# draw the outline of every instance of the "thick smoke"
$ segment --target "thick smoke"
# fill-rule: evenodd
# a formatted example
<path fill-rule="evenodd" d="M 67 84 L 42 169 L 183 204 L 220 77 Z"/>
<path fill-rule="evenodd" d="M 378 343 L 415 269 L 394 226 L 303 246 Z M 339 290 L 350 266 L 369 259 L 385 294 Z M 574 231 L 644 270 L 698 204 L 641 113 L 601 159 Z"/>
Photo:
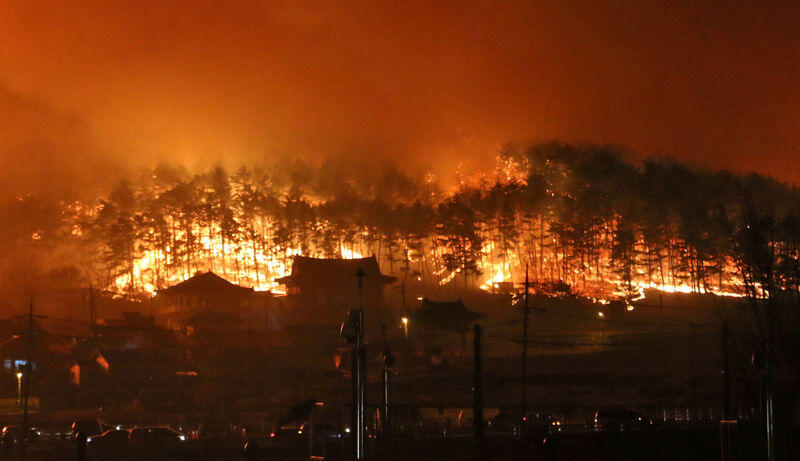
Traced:
<path fill-rule="evenodd" d="M 736 271 L 759 253 L 747 238 L 774 243 L 778 261 L 796 261 L 798 189 L 756 174 L 746 176 L 697 168 L 669 160 L 630 163 L 614 147 L 574 146 L 554 142 L 523 148 L 507 147 L 492 173 L 460 178 L 456 188 L 443 192 L 429 175 L 406 174 L 387 162 L 361 160 L 307 162 L 286 160 L 228 172 L 220 166 L 200 172 L 164 165 L 141 173 L 136 179 L 118 182 L 110 193 L 71 211 L 69 223 L 80 230 L 67 240 L 87 253 L 85 277 L 131 296 L 141 296 L 188 277 L 198 270 L 214 270 L 241 284 L 262 289 L 277 289 L 276 279 L 287 274 L 291 256 L 344 257 L 373 254 L 390 274 L 403 262 L 431 287 L 439 288 L 458 279 L 460 289 L 493 289 L 495 283 L 513 281 L 526 265 L 543 290 L 565 290 L 587 296 L 637 298 L 651 285 L 698 292 L 737 293 L 744 286 Z M 766 291 L 787 288 L 797 276 L 792 265 L 781 264 L 781 282 L 759 283 Z"/>
<path fill-rule="evenodd" d="M 309 157 L 347 154 L 387 158 L 402 164 L 424 161 L 435 165 L 440 175 L 469 160 L 485 166 L 501 144 L 509 140 L 560 139 L 571 142 L 617 143 L 644 154 L 670 155 L 720 168 L 758 171 L 796 182 L 798 100 L 796 76 L 800 74 L 794 51 L 800 46 L 796 28 L 800 7 L 796 2 L 728 4 L 686 1 L 647 5 L 637 1 L 564 3 L 540 2 L 358 2 L 304 3 L 277 1 L 57 2 L 27 0 L 0 4 L 0 79 L 16 92 L 44 101 L 60 113 L 78 114 L 98 152 L 148 167 L 168 158 L 190 166 L 256 164 L 264 157 L 279 153 Z"/>
<path fill-rule="evenodd" d="M 800 8 L 796 3 L 723 5 L 690 1 L 649 6 L 633 1 L 572 4 L 459 2 L 344 3 L 325 6 L 276 1 L 179 1 L 160 3 L 83 1 L 77 3 L 28 0 L 1 2 L 0 23 L 0 236 L 3 240 L 4 283 L 17 287 L 42 269 L 76 265 L 74 258 L 42 244 L 61 238 L 64 205 L 76 199 L 91 204 L 123 176 L 138 185 L 137 171 L 172 161 L 195 173 L 220 165 L 233 173 L 241 166 L 272 164 L 311 197 L 323 190 L 345 197 L 357 183 L 360 193 L 397 194 L 420 189 L 415 182 L 434 175 L 448 191 L 453 182 L 491 164 L 503 144 L 510 140 L 557 139 L 626 145 L 643 156 L 657 154 L 733 170 L 754 170 L 797 182 L 798 129 L 797 59 L 788 59 L 800 45 L 796 29 Z M 302 181 L 308 159 L 320 166 L 320 174 Z M 405 176 L 373 164 L 381 159 L 409 175 Z M 337 184 L 338 177 L 366 176 Z"/>
<path fill-rule="evenodd" d="M 80 117 L 55 110 L 38 100 L 27 98 L 0 85 L 0 155 L 3 164 L 0 170 L 0 193 L 6 198 L 17 198 L 32 195 L 51 198 L 66 199 L 97 191 L 108 185 L 108 180 L 121 172 L 121 165 L 100 153 L 98 147 L 89 140 L 87 124 Z"/>

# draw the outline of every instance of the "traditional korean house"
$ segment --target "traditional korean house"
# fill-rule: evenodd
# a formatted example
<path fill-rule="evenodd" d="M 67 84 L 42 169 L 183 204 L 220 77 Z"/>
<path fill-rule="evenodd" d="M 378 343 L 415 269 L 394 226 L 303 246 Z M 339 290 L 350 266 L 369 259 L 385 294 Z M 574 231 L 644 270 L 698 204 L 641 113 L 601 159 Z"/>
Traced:
<path fill-rule="evenodd" d="M 454 301 L 433 301 L 423 298 L 420 308 L 410 316 L 411 329 L 418 336 L 422 338 L 426 351 L 434 355 L 451 354 L 460 355 L 464 353 L 466 348 L 466 334 L 478 318 L 484 317 L 484 313 L 468 310 L 461 299 Z"/>
<path fill-rule="evenodd" d="M 383 290 L 385 286 L 396 281 L 396 278 L 382 274 L 375 256 L 356 259 L 324 259 L 294 256 L 291 275 L 276 280 L 286 287 L 288 305 L 293 320 L 308 323 L 325 324 L 338 323 L 342 320 L 349 309 L 357 308 L 359 304 L 359 278 L 356 274 L 362 272 L 361 281 L 362 285 L 361 300 L 362 307 L 366 310 L 380 308 L 383 304 Z"/>
<path fill-rule="evenodd" d="M 264 312 L 254 313 L 254 307 L 265 308 L 264 300 L 272 295 L 268 293 L 256 293 L 254 289 L 236 285 L 209 271 L 204 273 L 198 273 L 194 276 L 169 288 L 159 290 L 154 300 L 156 308 L 156 323 L 171 329 L 181 330 L 190 335 L 196 326 L 193 321 L 199 318 L 206 319 L 213 314 L 242 322 L 255 322 L 259 324 L 264 323 Z"/>

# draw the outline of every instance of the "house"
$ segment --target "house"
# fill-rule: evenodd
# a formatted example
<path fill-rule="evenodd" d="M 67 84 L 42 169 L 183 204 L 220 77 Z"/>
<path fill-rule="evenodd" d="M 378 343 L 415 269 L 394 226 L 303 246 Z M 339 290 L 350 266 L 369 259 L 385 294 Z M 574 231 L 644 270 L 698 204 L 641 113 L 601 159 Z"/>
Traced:
<path fill-rule="evenodd" d="M 426 350 L 436 356 L 440 356 L 444 353 L 454 353 L 459 356 L 464 353 L 466 348 L 466 334 L 478 318 L 485 317 L 484 313 L 468 310 L 461 299 L 453 301 L 432 301 L 427 298 L 423 298 L 420 308 L 411 315 L 411 329 L 417 333 L 422 339 Z"/>
<path fill-rule="evenodd" d="M 171 332 L 156 326 L 154 317 L 145 317 L 141 312 L 135 311 L 133 312 L 122 312 L 120 318 L 106 318 L 100 319 L 94 330 L 96 338 L 105 348 L 124 349 L 137 349 L 155 347 L 169 341 Z"/>
<path fill-rule="evenodd" d="M 412 320 L 416 328 L 420 329 L 422 334 L 433 334 L 445 332 L 458 333 L 462 333 L 468 331 L 477 320 L 486 314 L 469 310 L 465 306 L 462 299 L 454 301 L 432 301 L 427 298 L 423 298 L 420 308 L 412 314 Z"/>
<path fill-rule="evenodd" d="M 69 370 L 73 393 L 71 397 L 73 404 L 88 405 L 100 405 L 114 403 L 127 403 L 139 399 L 145 394 L 170 390 L 174 390 L 173 394 L 187 394 L 199 381 L 199 368 L 190 363 L 179 348 L 142 348 L 138 349 L 118 348 L 106 348 L 97 341 L 89 340 L 77 344 L 73 347 L 71 366 Z"/>
<path fill-rule="evenodd" d="M 375 256 L 355 259 L 326 259 L 294 256 L 291 275 L 276 280 L 286 288 L 288 306 L 292 320 L 307 323 L 327 324 L 331 323 L 338 324 L 349 309 L 357 308 L 360 302 L 364 309 L 373 309 L 383 306 L 383 290 L 385 286 L 396 281 L 396 278 L 382 274 Z M 361 282 L 362 288 L 359 294 L 359 278 L 356 273 L 362 273 Z"/>
<path fill-rule="evenodd" d="M 187 280 L 165 289 L 158 290 L 154 299 L 156 323 L 165 327 L 191 334 L 197 326 L 193 321 L 201 313 L 210 313 L 201 318 L 207 319 L 211 313 L 228 318 L 236 319 L 236 323 L 262 324 L 268 321 L 265 311 L 273 296 L 268 292 L 257 292 L 253 289 L 236 285 L 209 271 L 204 273 L 198 273 Z"/>
<path fill-rule="evenodd" d="M 23 370 L 27 363 L 27 356 L 32 356 L 32 367 L 36 372 L 39 362 L 53 354 L 53 350 L 58 344 L 57 338 L 43 334 L 44 329 L 38 319 L 34 319 L 31 323 L 30 328 L 33 333 L 30 337 L 30 345 L 26 332 L 28 328 L 27 319 L 18 317 L 16 318 L 0 320 L 0 365 L 1 363 L 0 373 L 14 376 L 19 371 Z"/>
<path fill-rule="evenodd" d="M 6 337 L 0 345 L 0 362 L 2 366 L 0 370 L 0 388 L 5 389 L 4 393 L 6 398 L 19 397 L 24 375 L 30 371 L 31 383 L 31 396 L 35 396 L 37 402 L 41 401 L 44 406 L 51 408 L 66 400 L 63 395 L 70 390 L 70 355 L 60 352 L 64 343 L 58 338 L 44 333 L 34 320 L 33 334 L 29 343 L 26 334 L 15 334 L 10 337 Z M 30 369 L 26 366 L 28 362 L 30 356 Z M 6 406 L 1 402 L 0 406 Z"/>

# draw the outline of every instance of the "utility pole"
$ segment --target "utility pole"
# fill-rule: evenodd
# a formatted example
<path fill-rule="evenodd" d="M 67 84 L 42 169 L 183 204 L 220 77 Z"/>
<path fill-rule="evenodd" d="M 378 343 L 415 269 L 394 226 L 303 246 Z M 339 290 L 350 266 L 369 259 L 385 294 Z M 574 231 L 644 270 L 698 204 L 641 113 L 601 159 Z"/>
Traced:
<path fill-rule="evenodd" d="M 391 434 L 390 399 L 390 385 L 391 369 L 394 363 L 394 357 L 390 350 L 386 335 L 386 326 L 381 324 L 384 346 L 383 357 L 384 361 L 383 365 L 382 388 L 382 441 L 383 459 L 386 460 L 389 456 L 389 447 Z"/>
<path fill-rule="evenodd" d="M 484 430 L 483 411 L 483 382 L 482 359 L 481 334 L 481 329 L 480 325 L 476 323 L 473 328 L 474 338 L 474 366 L 473 389 L 473 419 L 474 461 L 482 461 L 484 457 L 483 428 Z"/>
<path fill-rule="evenodd" d="M 520 409 L 520 425 L 525 417 L 527 409 L 527 363 L 528 341 L 529 307 L 529 289 L 532 285 L 529 279 L 529 273 L 528 266 L 526 263 L 526 270 L 524 288 L 523 321 L 522 344 L 521 362 L 522 374 Z"/>
<path fill-rule="evenodd" d="M 363 278 L 366 277 L 366 273 L 360 267 L 354 276 L 358 278 L 358 309 L 363 309 Z"/>
<path fill-rule="evenodd" d="M 691 349 L 690 390 L 690 397 L 693 407 L 696 403 L 696 336 L 695 323 L 691 321 L 690 325 L 691 331 Z"/>
<path fill-rule="evenodd" d="M 31 293 L 27 326 L 26 362 L 24 366 L 23 381 L 23 413 L 22 436 L 22 456 L 24 460 L 28 442 L 29 408 L 29 403 L 30 383 L 32 371 L 32 348 L 33 312 L 34 307 L 33 298 L 33 293 Z"/>
<path fill-rule="evenodd" d="M 761 412 L 764 442 L 764 448 L 763 457 L 765 461 L 773 461 L 775 457 L 774 428 L 774 401 L 772 385 L 772 352 L 771 347 L 765 347 L 761 380 L 762 405 Z"/>
<path fill-rule="evenodd" d="M 366 356 L 363 341 L 363 309 L 354 309 L 349 311 L 347 319 L 343 322 L 340 333 L 347 341 L 353 344 L 351 355 L 351 386 L 352 396 L 351 428 L 352 440 L 351 444 L 352 450 L 352 460 L 357 461 L 364 460 L 365 449 L 364 445 L 365 437 L 365 389 L 366 379 L 365 368 Z"/>
<path fill-rule="evenodd" d="M 365 394 L 365 350 L 363 342 L 363 310 L 360 309 L 355 312 L 356 334 L 356 343 L 353 350 L 354 366 L 353 380 L 355 385 L 355 400 L 354 429 L 355 441 L 354 460 L 359 461 L 365 459 L 365 413 L 366 409 Z"/>
<path fill-rule="evenodd" d="M 732 461 L 732 444 L 731 429 L 737 422 L 730 419 L 730 374 L 729 349 L 729 327 L 727 319 L 723 318 L 722 333 L 722 338 L 721 342 L 722 346 L 723 367 L 722 371 L 723 381 L 722 417 L 720 423 L 720 461 Z"/>
<path fill-rule="evenodd" d="M 355 275 L 358 279 L 358 309 L 351 313 L 351 320 L 354 324 L 355 328 L 355 345 L 353 349 L 353 362 L 354 404 L 353 427 L 354 425 L 354 460 L 359 461 L 365 459 L 365 413 L 366 409 L 365 394 L 366 375 L 365 370 L 366 356 L 363 341 L 364 330 L 363 293 L 363 278 L 367 275 L 360 267 Z"/>
<path fill-rule="evenodd" d="M 353 345 L 351 356 L 352 410 L 351 416 L 352 440 L 352 460 L 361 461 L 365 458 L 365 414 L 366 408 L 365 393 L 366 375 L 365 370 L 366 358 L 364 342 L 364 315 L 362 307 L 363 301 L 363 277 L 367 276 L 360 267 L 355 275 L 358 279 L 358 304 L 359 308 L 350 310 L 346 319 L 341 325 L 340 335 Z"/>
<path fill-rule="evenodd" d="M 730 398 L 731 394 L 729 350 L 730 332 L 727 320 L 724 320 L 722 328 L 723 368 L 722 372 L 723 376 L 723 398 L 722 419 L 726 420 L 730 418 Z"/>

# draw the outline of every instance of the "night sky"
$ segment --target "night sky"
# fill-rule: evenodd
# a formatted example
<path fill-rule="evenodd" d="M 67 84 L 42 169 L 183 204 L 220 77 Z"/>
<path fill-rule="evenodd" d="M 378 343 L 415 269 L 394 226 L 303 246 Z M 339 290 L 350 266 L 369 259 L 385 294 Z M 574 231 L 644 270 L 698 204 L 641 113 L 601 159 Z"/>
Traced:
<path fill-rule="evenodd" d="M 5 163 L 0 179 L 7 187 L 22 189 L 63 172 L 85 181 L 100 170 L 104 179 L 125 168 L 171 160 L 193 165 L 250 163 L 275 154 L 320 155 L 371 155 L 448 170 L 460 162 L 476 164 L 490 161 L 507 141 L 556 140 L 620 144 L 643 156 L 669 156 L 719 168 L 754 170 L 799 183 L 800 129 L 800 1 L 613 1 L 473 2 L 469 1 L 333 2 L 152 1 L 140 2 L 7 0 L 0 3 L 0 156 Z"/>

